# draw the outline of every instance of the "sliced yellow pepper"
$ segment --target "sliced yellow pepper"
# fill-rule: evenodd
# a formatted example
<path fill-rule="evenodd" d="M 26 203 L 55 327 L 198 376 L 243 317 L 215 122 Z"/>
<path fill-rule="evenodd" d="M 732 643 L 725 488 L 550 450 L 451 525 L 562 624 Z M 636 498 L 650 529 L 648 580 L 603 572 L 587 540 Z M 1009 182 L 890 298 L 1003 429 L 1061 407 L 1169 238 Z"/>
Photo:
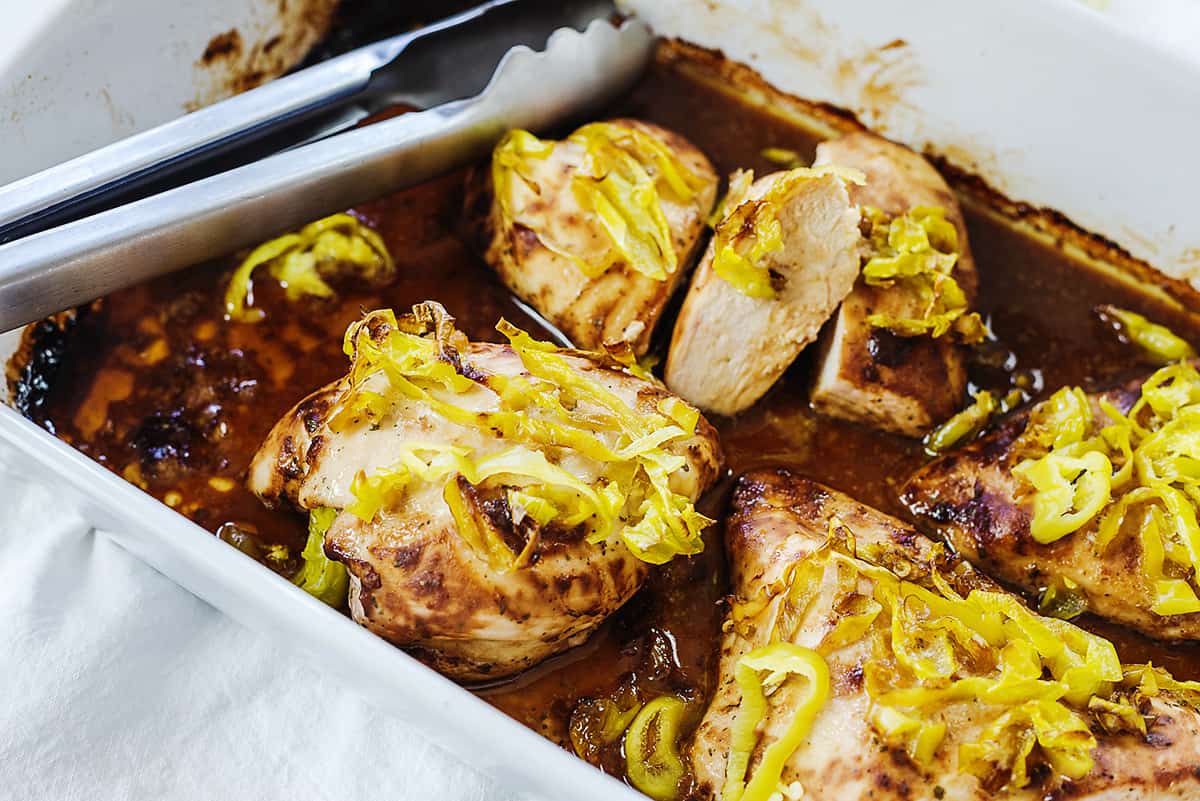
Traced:
<path fill-rule="evenodd" d="M 1043 447 L 1057 449 L 1083 441 L 1089 434 L 1093 420 L 1091 407 L 1082 389 L 1078 387 L 1065 387 L 1055 392 L 1032 411 L 1026 432 Z"/>
<path fill-rule="evenodd" d="M 637 789 L 656 801 L 673 801 L 678 797 L 680 783 L 687 771 L 678 752 L 678 741 L 686 707 L 685 702 L 676 696 L 664 696 L 655 699 L 642 707 L 628 728 L 625 739 L 626 771 L 630 780 Z"/>
<path fill-rule="evenodd" d="M 1141 314 L 1111 305 L 1099 307 L 1101 314 L 1115 321 L 1124 335 L 1133 344 L 1139 347 L 1152 363 L 1163 365 L 1186 359 L 1196 358 L 1197 353 L 1191 345 L 1166 327 L 1152 322 Z"/>
<path fill-rule="evenodd" d="M 261 309 L 253 308 L 253 274 L 261 267 L 266 267 L 270 274 L 284 287 L 288 300 L 296 300 L 304 296 L 329 297 L 335 293 L 323 278 L 323 273 L 344 271 L 350 268 L 364 278 L 375 280 L 389 276 L 394 270 L 394 263 L 381 237 L 358 219 L 348 214 L 340 213 L 313 222 L 299 230 L 266 242 L 253 250 L 235 271 L 227 288 L 224 301 L 226 315 L 232 320 L 251 323 L 260 321 L 265 316 Z"/>
<path fill-rule="evenodd" d="M 953 331 L 961 341 L 972 343 L 981 341 L 987 332 L 978 313 L 968 312 L 967 296 L 952 275 L 958 256 L 958 236 L 956 227 L 945 219 L 944 208 L 922 206 L 890 219 L 876 208 L 863 209 L 871 228 L 868 236 L 873 254 L 862 267 L 862 275 L 866 285 L 896 288 L 919 301 L 922 310 L 919 316 L 905 318 L 879 314 L 868 315 L 867 322 L 872 326 L 885 328 L 902 337 L 926 335 L 937 337 Z"/>
<path fill-rule="evenodd" d="M 714 226 L 712 267 L 716 274 L 742 294 L 755 299 L 771 299 L 776 296 L 766 256 L 783 249 L 783 234 L 778 212 L 781 206 L 808 181 L 827 175 L 835 176 L 844 182 L 860 184 L 866 180 L 860 171 L 831 165 L 824 165 L 810 168 L 798 167 L 778 175 L 763 196 L 752 201 L 746 197 L 754 173 L 742 170 L 730 179 L 731 190 L 724 204 L 724 215 Z"/>
<path fill-rule="evenodd" d="M 724 786 L 721 795 L 722 801 L 767 801 L 780 784 L 785 764 L 807 736 L 830 695 L 830 674 L 824 658 L 818 652 L 791 643 L 779 642 L 757 649 L 740 658 L 734 675 L 743 697 L 733 725 Z M 807 679 L 802 698 L 789 706 L 790 723 L 784 734 L 767 747 L 753 776 L 747 781 L 747 773 L 753 752 L 758 742 L 757 728 L 769 711 L 765 686 L 777 686 L 792 675 Z M 764 680 L 759 674 L 768 673 Z"/>
<path fill-rule="evenodd" d="M 567 141 L 581 147 L 585 158 L 571 180 L 570 188 L 581 207 L 593 213 L 612 245 L 607 255 L 592 262 L 551 239 L 546 231 L 532 228 L 544 246 L 570 260 L 588 277 L 597 277 L 618 261 L 624 261 L 629 268 L 651 279 L 663 281 L 679 267 L 670 227 L 662 206 L 664 197 L 683 203 L 691 202 L 705 182 L 688 168 L 666 144 L 648 132 L 624 124 L 597 122 L 587 124 L 570 134 Z M 502 215 L 508 220 L 530 225 L 511 204 L 512 181 L 516 177 L 537 189 L 530 176 L 529 161 L 547 159 L 559 143 L 541 140 L 525 130 L 512 130 L 495 146 L 492 163 L 492 181 Z"/>
<path fill-rule="evenodd" d="M 928 454 L 936 455 L 949 450 L 961 442 L 973 439 L 987 424 L 998 407 L 995 397 L 991 392 L 985 390 L 977 392 L 971 404 L 945 421 L 926 435 L 923 443 Z"/>
<path fill-rule="evenodd" d="M 574 368 L 557 346 L 537 340 L 503 320 L 496 328 L 508 338 L 525 371 L 517 375 L 484 374 L 470 368 L 468 357 L 454 348 L 466 340 L 453 327 L 453 320 L 434 304 L 425 304 L 401 319 L 389 311 L 373 312 L 347 332 L 344 348 L 352 358 L 350 389 L 329 423 L 337 431 L 369 421 L 378 424 L 395 404 L 417 402 L 454 425 L 485 430 L 512 445 L 485 456 L 459 446 L 414 442 L 398 445 L 395 464 L 370 475 L 357 474 L 350 488 L 355 500 L 347 509 L 367 522 L 382 510 L 399 507 L 413 482 L 438 483 L 463 538 L 497 570 L 511 570 L 524 565 L 537 541 L 536 529 L 556 522 L 566 528 L 583 527 L 589 543 L 603 542 L 618 533 L 636 557 L 659 565 L 680 554 L 694 554 L 703 549 L 702 530 L 713 521 L 697 512 L 691 499 L 671 489 L 671 477 L 685 467 L 687 458 L 664 447 L 693 433 L 699 423 L 699 412 L 681 400 L 664 399 L 658 413 L 636 410 L 603 383 Z M 484 485 L 506 498 L 512 518 L 528 536 L 521 554 L 514 554 L 494 525 L 475 514 L 466 490 Z M 599 463 L 599 474 L 581 477 L 557 462 L 564 448 Z M 481 388 L 495 395 L 499 408 L 484 412 L 457 401 L 458 395 Z M 467 485 L 454 485 L 459 474 Z"/>
<path fill-rule="evenodd" d="M 1022 462 L 1013 469 L 1013 474 L 1030 483 L 1036 491 L 1034 498 L 1034 514 L 1029 533 L 1037 542 L 1045 544 L 1054 542 L 1080 529 L 1093 519 L 1108 503 L 1111 489 L 1112 465 L 1107 456 L 1097 451 L 1087 452 L 1080 456 L 1072 456 L 1062 451 L 1053 451 L 1038 460 Z"/>
<path fill-rule="evenodd" d="M 307 541 L 301 555 L 302 563 L 300 570 L 292 579 L 293 583 L 327 605 L 337 608 L 343 605 L 346 601 L 349 584 L 348 574 L 344 565 L 328 558 L 324 551 L 324 537 L 337 515 L 337 510 L 329 508 L 319 508 L 310 510 Z"/>

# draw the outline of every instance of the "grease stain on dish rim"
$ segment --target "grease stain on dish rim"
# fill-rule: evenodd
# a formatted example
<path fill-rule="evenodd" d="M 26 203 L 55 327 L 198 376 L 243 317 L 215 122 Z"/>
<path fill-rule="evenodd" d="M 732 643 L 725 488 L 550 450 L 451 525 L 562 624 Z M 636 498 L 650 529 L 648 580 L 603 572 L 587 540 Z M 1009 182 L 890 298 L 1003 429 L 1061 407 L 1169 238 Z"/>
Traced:
<path fill-rule="evenodd" d="M 262 84 L 285 73 L 302 60 L 312 47 L 326 35 L 332 23 L 338 0 L 303 0 L 299 2 L 280 2 L 277 7 L 267 10 L 268 18 L 252 29 L 236 27 L 213 35 L 197 58 L 193 78 L 196 94 L 184 105 L 185 111 L 193 111 Z"/>

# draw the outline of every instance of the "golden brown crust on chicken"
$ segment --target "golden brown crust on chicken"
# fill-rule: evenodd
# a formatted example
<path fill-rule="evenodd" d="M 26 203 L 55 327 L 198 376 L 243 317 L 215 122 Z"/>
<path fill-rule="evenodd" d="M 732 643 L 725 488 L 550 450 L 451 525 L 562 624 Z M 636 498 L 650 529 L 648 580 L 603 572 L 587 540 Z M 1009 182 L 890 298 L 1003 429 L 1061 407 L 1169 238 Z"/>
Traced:
<path fill-rule="evenodd" d="M 966 374 L 962 349 L 947 336 L 900 337 L 866 322 L 873 313 L 906 319 L 921 314 L 911 297 L 887 287 L 869 286 L 860 278 L 822 337 L 821 354 L 811 395 L 812 404 L 821 412 L 915 438 L 958 411 L 965 391 Z M 857 168 L 866 174 L 866 184 L 850 188 L 853 203 L 878 208 L 891 217 L 923 205 L 945 208 L 946 219 L 958 230 L 959 257 L 952 274 L 971 304 L 976 296 L 977 279 L 963 215 L 953 192 L 931 164 L 915 152 L 870 133 L 855 133 L 819 144 L 816 163 Z"/>
<path fill-rule="evenodd" d="M 701 187 L 687 204 L 662 196 L 661 205 L 669 227 L 678 267 L 663 280 L 650 279 L 621 260 L 591 279 L 569 258 L 549 248 L 532 228 L 518 222 L 507 223 L 489 181 L 481 176 L 469 183 L 466 207 L 484 249 L 484 256 L 504 283 L 559 329 L 579 348 L 595 350 L 606 344 L 630 343 L 637 355 L 645 353 L 663 308 L 688 271 L 715 200 L 718 180 L 710 162 L 695 146 L 677 133 L 643 121 L 618 118 L 609 122 L 647 133 L 665 144 L 683 166 L 699 179 Z M 581 259 L 598 260 L 612 245 L 594 212 L 583 209 L 570 184 L 585 157 L 582 145 L 565 140 L 546 158 L 529 162 L 528 178 L 540 188 L 535 195 L 526 182 L 514 182 L 510 188 L 514 196 L 510 200 L 522 218 L 537 218 L 551 240 Z"/>
<path fill-rule="evenodd" d="M 787 761 L 780 785 L 786 788 L 798 781 L 811 801 L 941 799 L 948 801 L 1083 799 L 1090 801 L 1186 799 L 1200 792 L 1200 714 L 1184 702 L 1163 696 L 1149 699 L 1154 720 L 1147 735 L 1095 733 L 1092 771 L 1076 782 L 1039 774 L 1027 787 L 988 787 L 957 767 L 956 745 L 976 736 L 987 719 L 975 701 L 948 706 L 946 739 L 930 767 L 919 768 L 905 751 L 883 745 L 867 721 L 874 706 L 864 687 L 864 667 L 873 657 L 871 646 L 862 640 L 825 654 L 833 689 L 807 737 Z M 782 470 L 758 470 L 738 480 L 725 537 L 735 598 L 752 599 L 784 576 L 789 567 L 827 543 L 831 522 L 852 532 L 859 549 L 875 548 L 918 572 L 937 566 L 963 595 L 974 589 L 997 591 L 995 584 L 932 543 L 908 525 L 826 487 Z M 691 754 L 694 773 L 704 798 L 721 798 L 731 731 L 742 697 L 733 672 L 739 658 L 768 641 L 771 629 L 765 613 L 728 625 L 722 646 L 718 688 L 696 734 Z M 840 616 L 833 608 L 811 610 L 794 642 L 810 648 L 836 626 Z M 789 723 L 787 685 L 771 699 L 774 710 L 763 723 L 764 739 L 781 734 Z M 761 757 L 761 742 L 751 761 L 751 772 Z"/>
<path fill-rule="evenodd" d="M 325 554 L 345 564 L 350 572 L 350 611 L 355 620 L 396 644 L 414 649 L 417 655 L 442 672 L 460 680 L 480 680 L 513 674 L 580 642 L 639 589 L 650 569 L 616 537 L 593 545 L 579 526 L 565 528 L 552 521 L 541 529 L 525 562 L 510 570 L 494 564 L 464 539 L 444 498 L 443 483 L 417 481 L 408 486 L 402 504 L 382 509 L 369 521 L 342 510 L 325 535 Z M 329 508 L 344 510 L 354 503 L 353 480 L 389 468 L 406 442 L 436 443 L 466 448 L 476 459 L 504 451 L 513 444 L 499 432 L 450 423 L 419 400 L 405 400 L 380 419 L 331 426 L 331 421 L 347 399 L 348 379 L 342 379 L 306 397 L 276 424 L 251 464 L 248 487 L 270 506 L 285 500 L 302 509 Z M 715 430 L 701 417 L 694 434 L 664 444 L 665 451 L 685 457 L 686 467 L 670 475 L 671 489 L 694 500 L 716 479 L 722 458 Z M 587 354 L 568 352 L 561 356 L 571 369 L 608 389 L 631 408 L 646 415 L 671 394 L 659 385 L 633 377 Z M 447 356 L 478 382 L 493 376 L 527 375 L 520 359 L 510 345 L 464 342 Z M 504 499 L 467 484 L 463 488 L 516 552 L 530 539 Z M 466 407 L 483 411 L 497 408 L 497 396 L 480 384 L 454 398 Z M 557 458 L 579 475 L 590 475 L 596 464 L 565 447 Z M 368 377 L 366 390 L 384 392 L 385 375 Z"/>
<path fill-rule="evenodd" d="M 350 605 L 354 619 L 391 642 L 416 649 L 416 655 L 441 673 L 466 681 L 499 678 L 519 672 L 569 647 L 582 643 L 596 626 L 626 602 L 642 586 L 650 566 L 633 556 L 621 543 L 589 545 L 571 531 L 541 538 L 532 564 L 506 573 L 498 573 L 471 551 L 452 524 L 433 516 L 391 515 L 366 523 L 343 511 L 326 534 L 326 554 L 347 566 L 351 575 Z"/>
<path fill-rule="evenodd" d="M 842 180 L 829 174 L 801 182 L 783 201 L 777 213 L 783 236 L 783 248 L 764 256 L 775 285 L 775 298 L 750 298 L 714 271 L 714 248 L 711 243 L 697 269 L 674 328 L 665 374 L 667 386 L 704 410 L 727 415 L 743 411 L 762 397 L 808 344 L 815 339 L 822 325 L 850 290 L 858 271 L 858 218 Z M 751 202 L 765 195 L 786 173 L 773 173 L 754 181 L 746 198 Z"/>
<path fill-rule="evenodd" d="M 1032 494 L 1010 471 L 1024 457 L 1014 448 L 1031 418 L 1029 409 L 1011 415 L 989 434 L 930 463 L 909 479 L 902 492 L 902 500 L 917 519 L 978 567 L 1035 597 L 1057 578 L 1067 578 L 1078 584 L 1094 614 L 1136 629 L 1152 637 L 1171 640 L 1200 638 L 1200 612 L 1166 617 L 1150 612 L 1154 598 L 1141 572 L 1142 550 L 1138 537 L 1122 537 L 1101 555 L 1092 538 L 1098 523 L 1047 545 L 1034 540 L 1030 532 L 1033 510 Z M 1141 378 L 1110 391 L 1090 396 L 1094 405 L 1102 395 L 1124 414 L 1140 397 Z M 1102 413 L 1097 405 L 1093 411 L 1099 417 Z"/>

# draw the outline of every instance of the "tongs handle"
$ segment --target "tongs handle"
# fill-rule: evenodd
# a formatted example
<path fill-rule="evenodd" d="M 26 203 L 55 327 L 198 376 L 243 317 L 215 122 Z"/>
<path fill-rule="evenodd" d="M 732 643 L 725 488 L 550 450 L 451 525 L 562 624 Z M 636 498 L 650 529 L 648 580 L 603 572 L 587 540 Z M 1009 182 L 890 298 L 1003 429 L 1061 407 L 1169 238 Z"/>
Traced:
<path fill-rule="evenodd" d="M 232 152 L 252 146 L 315 117 L 355 97 L 367 87 L 374 71 L 392 61 L 415 40 L 473 20 L 495 9 L 521 0 L 493 0 L 418 30 L 373 43 L 194 112 L 0 188 L 0 244 L 132 200 L 139 189 L 162 190 L 164 178 L 194 172 L 220 159 L 226 159 L 225 168 Z M 256 151 L 240 161 L 264 155 Z"/>
<path fill-rule="evenodd" d="M 605 103 L 634 82 L 651 56 L 654 38 L 646 26 L 630 19 L 617 27 L 598 19 L 583 32 L 565 28 L 552 35 L 541 54 L 524 47 L 513 48 L 502 60 L 486 90 L 477 97 L 403 115 L 279 153 L 262 160 L 58 227 L 0 245 L 0 332 L 161 274 L 244 248 L 312 219 L 420 182 L 484 156 L 504 131 L 516 127 L 542 131 Z"/>
<path fill-rule="evenodd" d="M 361 89 L 368 80 L 374 63 L 367 53 L 351 53 L 275 81 L 14 182 L 0 188 L 0 243 L 37 232 L 117 202 L 140 187 L 192 168 L 254 142 L 308 117 Z"/>

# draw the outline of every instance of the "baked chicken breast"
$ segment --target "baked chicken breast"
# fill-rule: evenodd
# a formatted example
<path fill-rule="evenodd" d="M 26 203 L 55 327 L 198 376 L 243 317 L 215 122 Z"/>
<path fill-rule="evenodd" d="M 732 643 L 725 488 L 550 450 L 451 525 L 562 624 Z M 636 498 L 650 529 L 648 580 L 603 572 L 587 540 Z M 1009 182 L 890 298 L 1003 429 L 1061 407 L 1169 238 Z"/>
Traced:
<path fill-rule="evenodd" d="M 849 186 L 853 203 L 878 211 L 878 227 L 915 210 L 941 209 L 941 219 L 953 226 L 955 243 L 924 249 L 936 259 L 940 248 L 958 254 L 947 276 L 930 272 L 924 277 L 894 280 L 859 276 L 852 292 L 846 297 L 820 343 L 821 352 L 811 392 L 811 402 L 819 412 L 911 437 L 919 437 L 956 412 L 964 399 L 966 383 L 965 356 L 952 328 L 935 336 L 924 326 L 913 327 L 877 325 L 874 320 L 921 321 L 946 310 L 951 304 L 935 295 L 950 289 L 944 279 L 953 278 L 967 307 L 975 302 L 977 278 L 963 217 L 955 195 L 935 169 L 924 158 L 909 149 L 872 134 L 856 133 L 818 144 L 815 164 L 835 164 L 860 170 L 867 176 L 864 184 Z M 898 226 L 879 232 L 903 253 L 913 245 L 896 241 Z M 868 236 L 864 243 L 864 260 L 876 255 Z M 934 239 L 935 229 L 928 223 L 928 239 Z"/>
<path fill-rule="evenodd" d="M 513 131 L 497 145 L 488 177 L 470 182 L 466 204 L 484 248 L 485 259 L 514 293 L 531 305 L 581 349 L 599 349 L 604 345 L 629 345 L 639 355 L 645 352 L 664 306 L 688 270 L 715 200 L 718 179 L 708 159 L 684 137 L 658 126 L 633 119 L 616 119 L 583 126 L 562 141 L 540 140 L 525 131 Z"/>
<path fill-rule="evenodd" d="M 1047 603 L 1062 601 L 1064 592 L 1076 606 L 1159 639 L 1200 639 L 1200 602 L 1196 596 L 1196 566 L 1200 556 L 1192 480 L 1179 472 L 1189 473 L 1196 454 L 1184 429 L 1192 417 L 1191 397 L 1200 398 L 1200 379 L 1190 365 L 1173 365 L 1105 392 L 1088 394 L 1077 388 L 1064 388 L 1041 403 L 1011 415 L 985 436 L 928 464 L 908 481 L 901 498 L 917 519 L 978 567 L 1035 597 L 1054 590 Z"/>
<path fill-rule="evenodd" d="M 510 675 L 580 642 L 639 589 L 652 564 L 701 549 L 700 533 L 708 522 L 692 504 L 716 477 L 721 457 L 715 432 L 697 412 L 661 387 L 598 355 L 556 349 L 502 323 L 511 344 L 469 343 L 440 305 L 426 302 L 399 319 L 389 312 L 371 312 L 347 331 L 346 348 L 352 359 L 349 375 L 300 401 L 273 429 L 250 465 L 249 488 L 270 506 L 286 502 L 304 510 L 332 510 L 323 552 L 349 570 L 349 605 L 353 619 L 458 680 L 479 680 Z"/>
<path fill-rule="evenodd" d="M 691 753 L 701 795 L 724 801 L 803 798 L 807 801 L 942 799 L 949 801 L 996 799 L 1186 799 L 1200 794 L 1200 715 L 1194 705 L 1200 685 L 1177 682 L 1157 669 L 1120 665 L 1110 644 L 1063 621 L 1039 617 L 969 566 L 904 523 L 782 469 L 750 473 L 738 482 L 726 533 L 734 596 L 722 648 L 718 689 L 698 729 Z"/>
<path fill-rule="evenodd" d="M 859 212 L 852 204 L 842 174 L 801 169 L 773 173 L 753 181 L 753 175 L 742 171 L 732 177 L 723 215 L 695 274 L 674 327 L 664 380 L 671 389 L 706 411 L 728 415 L 744 410 L 761 398 L 810 342 L 850 290 L 858 273 Z"/>

